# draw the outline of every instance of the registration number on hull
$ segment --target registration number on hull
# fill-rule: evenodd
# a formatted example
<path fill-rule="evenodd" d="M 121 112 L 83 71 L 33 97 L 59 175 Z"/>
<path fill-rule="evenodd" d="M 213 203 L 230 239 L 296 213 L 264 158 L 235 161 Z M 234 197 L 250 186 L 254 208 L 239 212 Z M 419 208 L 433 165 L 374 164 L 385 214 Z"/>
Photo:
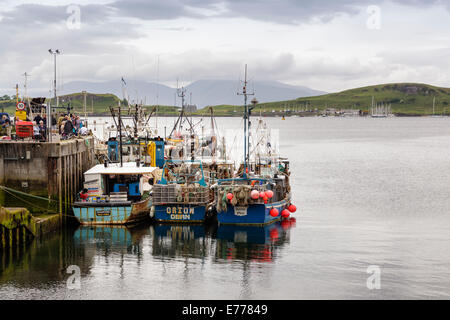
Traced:
<path fill-rule="evenodd" d="M 111 211 L 109 210 L 98 210 L 100 211 L 96 211 L 96 216 L 109 216 L 111 215 Z"/>
<path fill-rule="evenodd" d="M 247 207 L 236 207 L 234 208 L 235 212 L 235 215 L 238 216 L 247 216 Z"/>

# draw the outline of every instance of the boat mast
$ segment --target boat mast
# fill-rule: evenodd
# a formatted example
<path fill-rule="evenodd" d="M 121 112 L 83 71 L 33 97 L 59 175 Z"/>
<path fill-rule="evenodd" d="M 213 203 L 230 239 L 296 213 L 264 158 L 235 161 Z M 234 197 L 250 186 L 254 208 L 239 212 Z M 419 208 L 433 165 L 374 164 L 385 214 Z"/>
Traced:
<path fill-rule="evenodd" d="M 157 67 L 156 78 L 157 76 L 156 83 L 156 120 L 156 135 L 158 132 L 158 115 L 159 97 L 159 59 L 160 61 L 159 56 L 158 54 L 157 59 Z"/>
<path fill-rule="evenodd" d="M 175 95 L 175 100 L 177 96 L 182 98 L 182 102 L 180 114 L 174 125 L 174 126 L 169 136 L 171 139 L 174 132 L 177 128 L 179 125 L 180 130 L 179 130 L 181 133 L 182 120 L 184 115 L 185 109 L 184 103 L 184 99 L 186 91 L 186 90 L 183 86 L 180 90 L 178 87 L 178 84 L 177 87 L 177 91 Z"/>
<path fill-rule="evenodd" d="M 24 99 L 22 100 L 26 100 L 28 103 L 28 105 L 31 111 L 31 109 L 30 100 L 27 94 L 27 90 L 28 86 L 27 84 L 28 80 L 27 82 L 29 76 L 31 75 L 27 73 L 26 71 L 23 75 L 25 79 L 24 84 Z"/>
<path fill-rule="evenodd" d="M 118 121 L 119 139 L 119 148 L 120 162 L 120 166 L 123 167 L 122 143 L 122 125 L 121 112 L 121 108 L 120 103 L 119 101 L 118 112 Z"/>
<path fill-rule="evenodd" d="M 182 98 L 182 104 L 180 114 L 176 122 L 175 123 L 173 128 L 168 138 L 172 138 L 172 135 L 177 128 L 178 127 L 179 127 L 179 131 L 181 134 L 182 124 L 184 123 L 185 119 L 189 125 L 190 129 L 189 130 L 191 135 L 195 134 L 194 133 L 194 126 L 192 120 L 192 116 L 190 120 L 186 111 L 185 100 L 186 93 L 186 89 L 183 87 L 179 90 L 177 85 L 177 90 L 176 94 L 177 96 Z"/>
<path fill-rule="evenodd" d="M 247 176 L 247 168 L 249 160 L 249 140 L 250 120 L 250 111 L 254 108 L 249 108 L 247 104 L 248 95 L 249 96 L 251 96 L 255 94 L 253 93 L 251 94 L 247 93 L 247 83 L 248 85 L 247 76 L 247 63 L 245 66 L 245 71 L 244 84 L 243 88 L 242 93 L 236 93 L 239 95 L 243 95 L 244 97 L 244 170 L 243 177 L 246 178 Z"/>

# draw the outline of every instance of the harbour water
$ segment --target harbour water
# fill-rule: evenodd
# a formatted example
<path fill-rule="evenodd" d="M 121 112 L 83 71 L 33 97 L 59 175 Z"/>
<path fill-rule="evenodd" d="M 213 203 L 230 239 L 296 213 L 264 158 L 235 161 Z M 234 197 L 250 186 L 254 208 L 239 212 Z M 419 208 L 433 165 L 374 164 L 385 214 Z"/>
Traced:
<path fill-rule="evenodd" d="M 278 118 L 267 118 L 269 127 L 280 129 L 280 153 L 291 160 L 293 203 L 297 205 L 296 222 L 273 225 L 265 228 L 242 228 L 218 226 L 159 226 L 145 225 L 131 230 L 120 228 L 84 228 L 64 231 L 33 242 L 17 251 L 2 252 L 0 262 L 0 297 L 4 299 L 405 299 L 450 298 L 450 200 L 448 189 L 450 182 L 450 118 L 288 118 L 284 121 Z M 380 269 L 380 289 L 370 290 L 367 285 L 368 269 L 371 265 Z M 235 118 L 217 118 L 220 128 L 238 128 L 240 120 Z M 81 270 L 79 287 L 74 288 L 68 271 L 72 265 Z M 159 119 L 169 126 L 173 119 Z"/>

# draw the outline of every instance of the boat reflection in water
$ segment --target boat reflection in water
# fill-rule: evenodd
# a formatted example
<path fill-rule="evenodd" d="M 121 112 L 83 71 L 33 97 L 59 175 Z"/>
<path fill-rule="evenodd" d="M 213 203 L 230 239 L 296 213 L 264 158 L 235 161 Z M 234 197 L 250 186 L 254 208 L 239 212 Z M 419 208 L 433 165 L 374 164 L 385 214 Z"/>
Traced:
<path fill-rule="evenodd" d="M 210 224 L 206 225 L 166 224 L 149 225 L 132 228 L 114 226 L 78 227 L 73 236 L 73 244 L 78 250 L 83 249 L 88 257 L 100 251 L 105 255 L 119 253 L 134 254 L 141 258 L 145 245 L 151 247 L 150 251 L 153 258 L 164 260 L 189 257 L 204 260 L 210 256 L 214 262 L 237 260 L 264 262 L 273 262 L 276 258 L 277 250 L 289 243 L 290 237 L 289 231 L 295 224 L 295 218 L 260 227 L 252 226 L 242 226 Z"/>
<path fill-rule="evenodd" d="M 73 233 L 73 246 L 78 249 L 84 249 L 89 250 L 91 249 L 104 250 L 106 255 L 110 252 L 117 253 L 121 252 L 131 254 L 140 254 L 142 251 L 142 240 L 149 232 L 148 226 L 140 226 L 132 228 L 124 226 L 81 226 Z"/>
<path fill-rule="evenodd" d="M 251 261 L 264 262 L 273 262 L 276 258 L 277 250 L 289 242 L 290 236 L 289 229 L 295 226 L 295 218 L 290 219 L 277 222 L 273 224 L 260 227 L 248 226 L 242 226 L 222 225 L 218 227 L 217 232 L 216 259 Z"/>
<path fill-rule="evenodd" d="M 218 295 L 226 298 L 228 290 L 241 290 L 243 296 L 250 298 L 252 285 L 250 273 L 259 272 L 261 266 L 254 267 L 259 264 L 272 268 L 274 262 L 280 257 L 290 240 L 290 229 L 294 224 L 294 220 L 278 222 L 264 227 L 201 225 L 142 225 L 132 228 L 121 226 L 81 226 L 77 229 L 67 230 L 34 240 L 25 246 L 6 252 L 0 252 L 0 295 L 5 299 L 14 299 L 18 296 L 28 299 L 59 299 L 63 297 L 69 299 L 96 299 L 134 297 L 157 299 L 179 297 L 180 292 L 187 292 L 191 297 L 207 298 L 205 282 L 212 277 L 219 281 L 213 291 L 224 291 Z M 80 281 L 82 285 L 80 290 L 68 290 L 67 283 L 72 273 L 67 271 L 74 266 L 78 267 L 81 277 Z M 228 263 L 235 264 L 232 268 L 242 270 L 242 282 L 229 282 Z"/>
<path fill-rule="evenodd" d="M 295 218 L 292 219 L 279 222 L 269 225 L 258 227 L 254 226 L 218 225 L 157 225 L 153 226 L 154 230 L 153 246 L 152 253 L 154 257 L 158 257 L 162 259 L 168 259 L 180 257 L 189 257 L 198 258 L 203 260 L 211 255 L 213 262 L 219 262 L 234 260 L 239 260 L 263 262 L 272 262 L 276 257 L 276 253 L 277 249 L 282 247 L 289 242 L 289 229 L 295 226 Z"/>
<path fill-rule="evenodd" d="M 152 226 L 153 230 L 152 255 L 156 258 L 163 260 L 181 258 L 179 257 L 188 258 L 186 257 L 198 258 L 204 260 L 209 254 L 211 246 L 211 228 L 205 225 L 194 225 L 180 224 L 176 225 L 161 224 Z"/>

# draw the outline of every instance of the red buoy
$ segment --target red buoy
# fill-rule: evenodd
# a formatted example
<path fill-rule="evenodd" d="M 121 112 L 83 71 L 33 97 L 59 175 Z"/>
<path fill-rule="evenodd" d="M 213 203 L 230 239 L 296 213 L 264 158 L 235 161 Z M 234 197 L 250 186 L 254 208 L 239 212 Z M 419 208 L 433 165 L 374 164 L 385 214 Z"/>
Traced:
<path fill-rule="evenodd" d="M 282 217 L 285 218 L 289 218 L 290 214 L 289 210 L 285 209 L 281 212 Z"/>
<path fill-rule="evenodd" d="M 227 199 L 231 201 L 233 198 L 234 197 L 232 193 L 228 193 L 227 195 Z"/>
<path fill-rule="evenodd" d="M 295 205 L 291 204 L 290 206 L 289 204 L 288 210 L 292 213 L 296 212 L 297 209 Z"/>
<path fill-rule="evenodd" d="M 272 198 L 273 196 L 273 191 L 269 190 L 268 189 L 265 193 L 268 198 Z"/>
<path fill-rule="evenodd" d="M 259 196 L 261 197 L 259 198 L 264 198 L 266 196 L 265 192 L 260 192 Z"/>
<path fill-rule="evenodd" d="M 274 208 L 270 210 L 270 214 L 272 217 L 276 217 L 280 214 L 279 213 L 278 209 Z"/>

